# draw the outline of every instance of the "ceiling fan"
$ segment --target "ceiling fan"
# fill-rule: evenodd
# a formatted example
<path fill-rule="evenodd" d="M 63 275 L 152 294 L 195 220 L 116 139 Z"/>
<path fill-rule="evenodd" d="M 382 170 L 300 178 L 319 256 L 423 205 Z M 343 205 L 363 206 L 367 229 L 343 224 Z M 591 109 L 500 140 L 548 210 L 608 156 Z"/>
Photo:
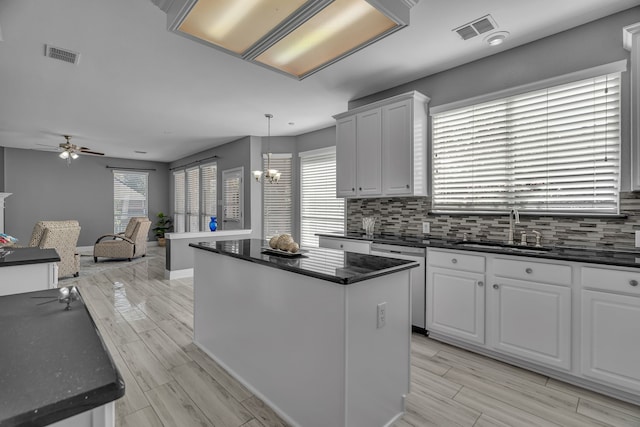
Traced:
<path fill-rule="evenodd" d="M 104 153 L 93 151 L 86 147 L 83 147 L 70 143 L 71 136 L 67 135 L 63 135 L 66 141 L 66 142 L 59 144 L 59 148 L 60 152 L 59 157 L 66 160 L 69 165 L 72 159 L 76 160 L 79 156 L 79 154 L 85 154 L 103 156 Z"/>

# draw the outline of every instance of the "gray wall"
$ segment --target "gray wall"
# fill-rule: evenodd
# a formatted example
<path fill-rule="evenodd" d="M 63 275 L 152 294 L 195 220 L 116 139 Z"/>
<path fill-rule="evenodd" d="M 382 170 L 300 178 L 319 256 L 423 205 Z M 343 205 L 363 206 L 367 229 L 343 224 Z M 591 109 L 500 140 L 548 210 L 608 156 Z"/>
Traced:
<path fill-rule="evenodd" d="M 0 147 L 0 192 L 5 192 L 4 189 L 5 185 L 4 174 L 5 176 L 4 170 L 5 166 L 4 165 L 4 147 Z"/>
<path fill-rule="evenodd" d="M 27 244 L 34 225 L 38 220 L 58 220 L 75 219 L 79 221 L 82 228 L 77 246 L 91 246 L 100 235 L 113 232 L 113 172 L 105 166 L 157 169 L 149 172 L 149 191 L 148 202 L 150 219 L 155 222 L 155 216 L 159 211 L 167 212 L 169 207 L 169 178 L 167 163 L 130 160 L 104 157 L 82 156 L 67 166 L 66 162 L 58 158 L 57 153 L 41 151 L 10 148 L 4 148 L 4 183 L 6 192 L 14 193 L 7 200 L 5 214 L 5 232 L 18 238 L 21 244 Z"/>
<path fill-rule="evenodd" d="M 622 47 L 622 28 L 626 26 L 640 21 L 640 6 L 639 6 L 534 42 L 499 53 L 486 58 L 417 80 L 365 97 L 349 102 L 349 109 L 395 95 L 415 90 L 423 93 L 431 98 L 430 107 L 436 106 L 538 81 L 549 78 L 629 58 L 629 52 Z M 629 149 L 630 145 L 629 128 L 629 73 L 622 73 L 622 93 L 621 106 L 622 110 L 621 135 L 622 162 L 621 189 L 626 191 L 629 187 Z"/>

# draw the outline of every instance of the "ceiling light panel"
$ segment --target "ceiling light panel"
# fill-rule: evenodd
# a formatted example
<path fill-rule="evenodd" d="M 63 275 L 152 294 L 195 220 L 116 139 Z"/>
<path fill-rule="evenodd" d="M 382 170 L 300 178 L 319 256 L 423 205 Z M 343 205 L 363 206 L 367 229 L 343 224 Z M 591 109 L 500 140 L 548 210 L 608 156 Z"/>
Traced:
<path fill-rule="evenodd" d="M 176 33 L 248 60 L 301 79 L 409 24 L 409 11 L 419 0 L 174 0 L 167 12 L 168 28 Z"/>
<path fill-rule="evenodd" d="M 394 21 L 364 0 L 336 0 L 321 11 L 255 58 L 256 61 L 293 75 L 299 78 L 324 65 L 340 58 L 357 48 L 367 44 L 400 25 Z"/>
<path fill-rule="evenodd" d="M 244 54 L 250 48 L 285 20 L 304 4 L 307 0 L 200 0 L 195 3 L 178 28 L 182 32 L 240 55 Z"/>

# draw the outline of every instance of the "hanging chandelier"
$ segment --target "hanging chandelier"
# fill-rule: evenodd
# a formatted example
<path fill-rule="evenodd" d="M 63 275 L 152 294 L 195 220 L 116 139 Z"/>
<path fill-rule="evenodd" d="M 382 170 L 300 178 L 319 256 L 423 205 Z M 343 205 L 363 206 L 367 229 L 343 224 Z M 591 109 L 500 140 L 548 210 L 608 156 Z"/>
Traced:
<path fill-rule="evenodd" d="M 273 115 L 268 113 L 264 115 L 268 121 L 267 151 L 267 166 L 266 171 L 264 171 L 265 182 L 273 183 L 277 183 L 279 181 L 281 174 L 277 169 L 272 169 L 270 163 L 272 154 L 270 151 L 270 125 Z M 257 182 L 259 182 L 263 174 L 263 170 L 252 170 L 253 175 Z"/>

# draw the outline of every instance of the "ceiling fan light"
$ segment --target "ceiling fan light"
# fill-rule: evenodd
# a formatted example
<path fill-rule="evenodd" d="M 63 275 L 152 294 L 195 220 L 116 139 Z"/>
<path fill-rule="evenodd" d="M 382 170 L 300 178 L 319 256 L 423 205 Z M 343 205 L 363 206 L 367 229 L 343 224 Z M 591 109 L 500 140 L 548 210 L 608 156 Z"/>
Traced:
<path fill-rule="evenodd" d="M 70 155 L 73 160 L 74 158 L 74 160 L 78 158 L 80 156 L 76 153 L 74 152 L 73 151 Z"/>
<path fill-rule="evenodd" d="M 69 156 L 69 152 L 65 150 L 66 151 L 62 151 L 59 155 L 60 158 L 63 159 L 67 159 Z"/>

